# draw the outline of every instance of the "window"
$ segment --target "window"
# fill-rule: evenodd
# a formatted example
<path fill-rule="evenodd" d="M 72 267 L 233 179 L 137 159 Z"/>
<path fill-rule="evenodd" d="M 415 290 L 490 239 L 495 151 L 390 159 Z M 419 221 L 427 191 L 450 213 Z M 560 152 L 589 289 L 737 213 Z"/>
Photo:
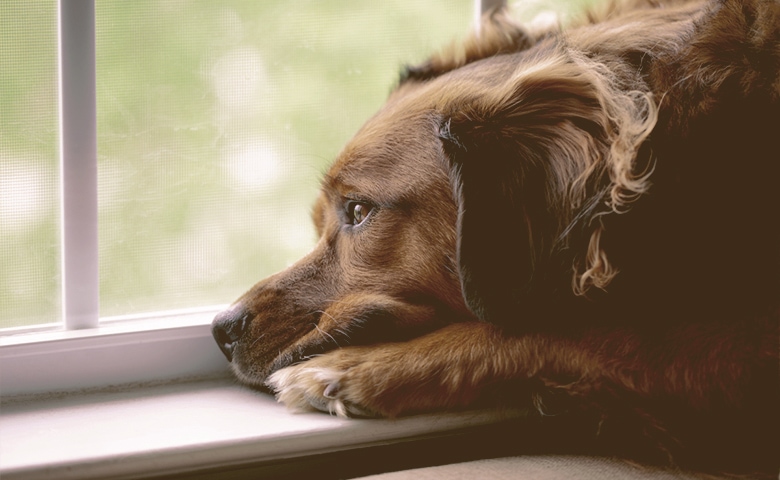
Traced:
<path fill-rule="evenodd" d="M 131 2 L 104 0 L 95 3 L 97 130 L 97 197 L 100 318 L 220 304 L 237 297 L 249 285 L 300 257 L 314 242 L 307 218 L 320 173 L 353 131 L 380 105 L 403 61 L 418 58 L 467 29 L 470 19 L 470 1 L 444 5 L 409 2 L 305 2 L 301 3 L 238 1 L 228 2 L 139 0 Z M 3 102 L 8 105 L 9 121 L 3 123 L 3 180 L 3 223 L 13 227 L 3 234 L 4 276 L 0 293 L 4 306 L 0 326 L 8 327 L 60 321 L 60 256 L 68 256 L 59 247 L 57 100 L 57 4 L 53 1 L 3 2 L 3 55 L 13 61 L 3 71 Z M 82 52 L 66 48 L 62 53 L 74 63 Z M 66 217 L 88 214 L 82 208 L 65 211 Z M 89 187 L 78 184 L 76 194 Z"/>
<path fill-rule="evenodd" d="M 473 15 L 473 1 L 299 2 L 292 8 L 287 1 L 121 0 L 9 0 L 0 5 L 0 179 L 0 336 L 4 395 L 161 378 L 225 369 L 207 328 L 214 313 L 259 280 L 300 258 L 315 242 L 308 215 L 322 173 L 344 143 L 384 101 L 404 63 L 417 61 L 468 31 Z M 183 355 L 178 365 L 200 365 L 165 372 L 154 366 L 155 355 L 172 355 L 175 350 Z M 139 347 L 116 363 L 110 357 L 120 345 Z M 76 367 L 74 363 L 86 348 L 92 357 Z M 114 376 L 113 367 L 131 374 Z"/>
<path fill-rule="evenodd" d="M 382 104 L 404 63 L 418 61 L 467 31 L 476 13 L 500 4 L 502 0 L 463 0 L 362 2 L 358 0 L 284 2 L 243 0 L 4 0 L 0 5 L 0 206 L 0 364 L 3 369 L 3 395 L 84 387 L 194 374 L 226 368 L 211 340 L 208 327 L 213 314 L 260 279 L 298 259 L 315 241 L 308 216 L 321 173 L 354 131 Z M 529 19 L 555 3 L 562 14 L 589 0 L 554 0 L 522 4 Z M 182 355 L 169 371 L 154 363 L 156 358 Z"/>

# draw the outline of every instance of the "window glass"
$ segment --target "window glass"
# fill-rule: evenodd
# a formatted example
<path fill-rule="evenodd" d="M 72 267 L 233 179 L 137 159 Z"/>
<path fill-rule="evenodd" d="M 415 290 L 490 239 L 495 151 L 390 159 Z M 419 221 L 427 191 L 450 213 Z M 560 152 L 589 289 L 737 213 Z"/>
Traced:
<path fill-rule="evenodd" d="M 230 302 L 258 280 L 292 263 L 314 245 L 315 237 L 308 214 L 322 173 L 347 139 L 384 102 L 405 62 L 423 60 L 428 54 L 465 33 L 472 24 L 472 0 L 298 1 L 99 0 L 96 4 L 97 44 L 100 297 L 102 317 Z"/>
<path fill-rule="evenodd" d="M 0 328 L 55 322 L 60 318 L 60 242 L 59 225 L 60 205 L 59 198 L 57 38 L 57 4 L 55 0 L 1 0 L 0 5 Z"/>

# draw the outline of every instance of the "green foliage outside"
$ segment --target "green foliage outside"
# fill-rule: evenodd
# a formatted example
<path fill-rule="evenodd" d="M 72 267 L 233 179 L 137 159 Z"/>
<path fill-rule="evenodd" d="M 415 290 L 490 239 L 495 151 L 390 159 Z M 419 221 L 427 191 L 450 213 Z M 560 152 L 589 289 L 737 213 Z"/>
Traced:
<path fill-rule="evenodd" d="M 97 47 L 101 316 L 120 315 L 231 302 L 256 281 L 287 266 L 313 246 L 315 239 L 308 217 L 320 176 L 342 145 L 384 101 L 404 63 L 418 61 L 437 48 L 466 33 L 471 24 L 471 1 L 250 1 L 160 0 L 97 1 Z M 52 0 L 17 0 L 0 4 L 0 323 L 0 327 L 55 322 L 60 318 L 60 281 L 56 2 Z"/>

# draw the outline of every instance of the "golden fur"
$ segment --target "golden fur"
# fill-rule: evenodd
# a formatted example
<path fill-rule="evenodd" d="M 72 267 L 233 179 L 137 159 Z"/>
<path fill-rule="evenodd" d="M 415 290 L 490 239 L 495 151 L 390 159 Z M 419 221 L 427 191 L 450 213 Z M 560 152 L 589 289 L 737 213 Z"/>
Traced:
<path fill-rule="evenodd" d="M 384 107 L 349 141 L 326 175 L 312 216 L 320 238 L 313 251 L 293 266 L 258 283 L 214 321 L 214 336 L 241 382 L 273 392 L 292 409 L 316 409 L 344 416 L 394 416 L 426 411 L 501 404 L 528 407 L 540 413 L 543 430 L 579 451 L 708 471 L 774 476 L 778 474 L 780 273 L 778 126 L 780 122 L 780 3 L 774 0 L 638 1 L 608 3 L 566 26 L 522 28 L 500 10 L 486 17 L 479 34 L 406 71 Z"/>

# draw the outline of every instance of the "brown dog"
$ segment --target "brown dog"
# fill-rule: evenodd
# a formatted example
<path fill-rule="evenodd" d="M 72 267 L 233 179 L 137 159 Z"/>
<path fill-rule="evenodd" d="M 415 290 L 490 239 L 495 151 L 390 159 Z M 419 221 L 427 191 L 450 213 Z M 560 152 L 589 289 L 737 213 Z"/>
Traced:
<path fill-rule="evenodd" d="M 256 387 L 269 387 L 291 408 L 313 408 L 345 416 L 389 416 L 507 401 L 532 407 L 570 428 L 592 451 L 713 470 L 778 474 L 780 266 L 780 1 L 666 2 L 638 0 L 608 8 L 565 30 L 528 31 L 498 12 L 486 19 L 481 35 L 407 72 L 385 106 L 356 134 L 327 173 L 313 215 L 320 239 L 313 251 L 293 266 L 259 283 L 214 320 L 214 335 L 240 381 Z"/>

